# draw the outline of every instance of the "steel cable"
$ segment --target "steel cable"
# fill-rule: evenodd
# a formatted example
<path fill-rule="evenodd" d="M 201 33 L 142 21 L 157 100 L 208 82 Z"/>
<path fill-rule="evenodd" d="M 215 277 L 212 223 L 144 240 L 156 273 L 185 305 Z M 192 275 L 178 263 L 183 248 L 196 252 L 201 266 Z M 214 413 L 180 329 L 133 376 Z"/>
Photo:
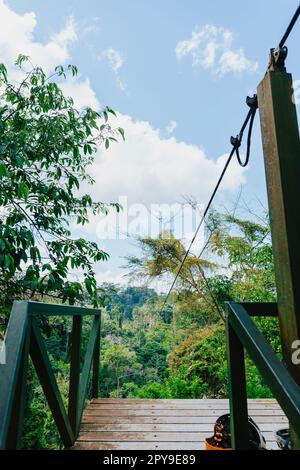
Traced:
<path fill-rule="evenodd" d="M 246 167 L 249 162 L 251 144 L 251 140 L 253 124 L 257 108 L 257 98 L 255 94 L 253 97 L 247 97 L 247 103 L 250 108 L 244 121 L 239 133 L 236 137 L 231 137 L 230 141 L 232 145 L 232 149 L 226 161 L 222 171 L 213 191 L 208 202 L 195 232 L 193 236 L 177 271 L 174 279 L 170 287 L 161 310 L 163 311 L 171 293 L 175 285 L 193 245 L 201 227 L 205 219 L 213 201 L 228 168 L 234 154 L 236 154 L 238 163 L 243 167 Z M 242 163 L 239 152 L 239 148 L 242 144 L 243 134 L 249 122 L 247 141 L 247 148 L 245 161 Z"/>

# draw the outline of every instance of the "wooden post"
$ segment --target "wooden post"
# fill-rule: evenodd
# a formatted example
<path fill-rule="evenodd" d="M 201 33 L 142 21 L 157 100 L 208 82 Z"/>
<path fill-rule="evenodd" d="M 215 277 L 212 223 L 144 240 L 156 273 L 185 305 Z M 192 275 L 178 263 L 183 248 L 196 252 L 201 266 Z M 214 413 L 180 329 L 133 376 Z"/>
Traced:
<path fill-rule="evenodd" d="M 227 350 L 229 377 L 230 418 L 231 438 L 231 445 L 234 450 L 245 450 L 249 449 L 249 434 L 248 419 L 247 398 L 246 379 L 245 368 L 244 347 L 231 325 L 228 316 L 227 319 L 226 325 L 227 339 Z"/>
<path fill-rule="evenodd" d="M 71 357 L 70 374 L 69 391 L 69 395 L 68 414 L 74 435 L 77 436 L 77 426 L 79 410 L 79 395 L 80 373 L 81 340 L 82 330 L 83 316 L 74 316 L 73 321 L 71 341 Z"/>
<path fill-rule="evenodd" d="M 269 206 L 278 301 L 278 306 L 281 338 L 284 361 L 286 365 L 296 382 L 300 385 L 300 366 L 292 362 L 293 342 L 300 339 L 300 211 L 299 207 L 300 197 L 300 144 L 296 110 L 293 98 L 292 77 L 283 67 L 275 69 L 269 70 L 258 87 L 258 103 L 260 118 Z M 296 435 L 292 430 L 293 448 L 300 449 L 300 435 Z"/>
<path fill-rule="evenodd" d="M 22 435 L 27 393 L 27 380 L 28 364 L 30 341 L 30 323 L 29 323 L 27 328 L 22 355 L 22 358 L 20 364 L 15 393 L 13 402 L 11 419 L 8 431 L 8 434 L 6 442 L 6 450 L 13 450 L 21 448 L 21 441 Z"/>
<path fill-rule="evenodd" d="M 92 397 L 94 398 L 98 398 L 99 396 L 99 382 L 100 360 L 100 352 L 101 330 L 101 315 L 99 316 L 100 320 L 100 323 L 98 331 L 97 336 L 94 355 L 93 360 L 93 364 L 92 383 Z"/>

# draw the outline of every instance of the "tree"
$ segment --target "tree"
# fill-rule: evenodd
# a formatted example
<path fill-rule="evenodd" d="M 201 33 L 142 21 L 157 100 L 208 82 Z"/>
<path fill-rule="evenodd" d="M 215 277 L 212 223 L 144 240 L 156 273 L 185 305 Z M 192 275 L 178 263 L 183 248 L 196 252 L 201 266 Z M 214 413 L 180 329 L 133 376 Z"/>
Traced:
<path fill-rule="evenodd" d="M 156 299 L 157 295 L 155 291 L 146 287 L 140 287 L 132 286 L 124 287 L 107 283 L 105 283 L 100 287 L 108 294 L 105 300 L 105 305 L 107 310 L 110 311 L 113 305 L 118 304 L 122 304 L 122 309 L 125 319 L 132 319 L 133 311 L 136 307 L 144 304 L 148 298 L 151 299 Z"/>
<path fill-rule="evenodd" d="M 212 234 L 210 241 L 210 248 L 213 254 L 218 256 L 221 261 L 226 264 L 228 275 L 219 275 L 210 279 L 210 284 L 212 289 L 219 302 L 223 296 L 223 301 L 228 299 L 238 301 L 276 301 L 276 291 L 273 254 L 268 216 L 265 212 L 258 221 L 246 219 L 242 219 L 232 215 L 226 215 L 219 218 L 219 223 Z"/>
<path fill-rule="evenodd" d="M 110 342 L 103 354 L 101 375 L 102 379 L 102 387 L 104 387 L 107 395 L 108 390 L 116 389 L 118 391 L 124 383 L 126 383 L 134 377 L 138 375 L 141 369 L 141 365 L 137 361 L 135 352 L 131 350 L 124 344 L 120 342 L 115 344 Z"/>
<path fill-rule="evenodd" d="M 93 266 L 95 262 L 107 260 L 108 256 L 96 243 L 80 238 L 73 238 L 68 226 L 73 219 L 79 225 L 87 224 L 90 214 L 107 213 L 110 207 L 119 210 L 119 205 L 93 201 L 90 195 L 80 193 L 82 182 L 92 184 L 93 180 L 88 173 L 88 167 L 93 163 L 98 146 L 104 144 L 107 149 L 111 142 L 117 141 L 117 135 L 124 137 L 124 131 L 120 128 L 113 129 L 108 122 L 109 115 L 117 115 L 109 106 L 99 113 L 90 108 L 80 111 L 75 108 L 72 98 L 66 98 L 59 87 L 59 80 L 66 78 L 66 73 L 77 74 L 77 67 L 69 65 L 66 69 L 59 65 L 50 76 L 46 76 L 42 68 L 30 66 L 30 70 L 24 69 L 31 63 L 27 57 L 19 55 L 16 65 L 23 77 L 19 84 L 9 79 L 7 68 L 0 64 L 0 174 L 1 182 L 0 205 L 2 209 L 0 217 L 0 272 L 1 276 L 0 291 L 2 305 L 9 305 L 12 299 L 37 295 L 53 295 L 72 304 L 83 299 L 86 290 L 94 306 L 98 305 L 100 300 Z M 68 276 L 70 269 L 79 270 L 83 273 L 83 282 L 72 282 Z"/>
<path fill-rule="evenodd" d="M 179 274 L 173 293 L 173 317 L 178 327 L 185 329 L 194 325 L 202 325 L 216 322 L 223 314 L 225 301 L 232 300 L 240 301 L 244 300 L 253 301 L 274 301 L 276 297 L 272 248 L 270 237 L 270 229 L 267 215 L 263 214 L 259 221 L 239 218 L 235 216 L 211 212 L 207 224 L 209 234 L 205 253 L 210 252 L 210 257 L 200 258 L 190 252 L 186 258 L 186 250 L 182 242 L 174 237 L 172 233 L 162 233 L 156 238 L 146 237 L 139 240 L 142 253 L 141 257 L 129 257 L 128 262 L 133 274 L 138 277 L 159 278 L 166 276 L 172 281 L 177 274 L 183 259 L 186 259 Z"/>
<path fill-rule="evenodd" d="M 199 324 L 204 323 L 211 320 L 215 321 L 220 314 L 219 307 L 211 295 L 206 295 L 208 290 L 210 290 L 207 278 L 208 275 L 216 270 L 217 266 L 215 262 L 200 258 L 193 254 L 189 253 L 178 276 L 175 288 L 173 293 L 174 297 L 173 314 L 175 321 L 184 322 L 186 313 L 193 314 Z M 171 283 L 177 273 L 180 265 L 186 254 L 186 249 L 184 245 L 180 240 L 176 239 L 172 233 L 168 232 L 163 232 L 156 238 L 147 237 L 139 239 L 140 247 L 143 254 L 139 257 L 127 257 L 128 264 L 131 269 L 132 275 L 143 278 L 151 279 L 168 277 Z"/>

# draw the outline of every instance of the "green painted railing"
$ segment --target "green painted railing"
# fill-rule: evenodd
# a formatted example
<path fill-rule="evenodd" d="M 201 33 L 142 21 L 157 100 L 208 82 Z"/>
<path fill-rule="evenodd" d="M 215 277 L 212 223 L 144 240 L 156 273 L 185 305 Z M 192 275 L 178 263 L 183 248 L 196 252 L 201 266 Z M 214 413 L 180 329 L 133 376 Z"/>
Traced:
<path fill-rule="evenodd" d="M 249 449 L 248 418 L 244 347 L 257 367 L 266 383 L 270 388 L 287 417 L 295 432 L 300 435 L 300 388 L 294 380 L 287 369 L 277 356 L 251 318 L 251 316 L 267 316 L 276 317 L 278 312 L 276 303 L 240 303 L 228 302 L 227 307 L 227 347 L 229 371 L 229 383 L 230 403 L 232 448 L 242 450 L 240 449 Z"/>
<path fill-rule="evenodd" d="M 98 398 L 100 341 L 101 314 L 99 310 L 69 306 L 48 304 L 28 301 L 15 301 L 10 316 L 4 343 L 6 360 L 0 367 L 0 449 L 18 449 L 20 445 L 26 396 L 26 384 L 29 355 L 31 358 L 63 443 L 66 448 L 72 446 L 78 434 L 82 415 L 88 391 L 90 373 L 92 368 L 92 397 Z M 71 337 L 71 355 L 68 410 L 66 411 L 49 358 L 44 340 L 40 330 L 38 320 L 38 316 L 71 316 L 73 321 Z M 80 368 L 82 327 L 83 316 L 93 316 L 93 321 L 81 372 Z"/>

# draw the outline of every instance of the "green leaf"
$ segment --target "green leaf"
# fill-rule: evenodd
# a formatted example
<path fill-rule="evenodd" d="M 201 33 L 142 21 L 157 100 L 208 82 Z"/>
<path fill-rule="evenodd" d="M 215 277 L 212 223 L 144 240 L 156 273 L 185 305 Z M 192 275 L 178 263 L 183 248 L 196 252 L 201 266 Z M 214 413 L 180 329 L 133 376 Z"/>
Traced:
<path fill-rule="evenodd" d="M 2 62 L 0 65 L 0 74 L 5 83 L 7 83 L 8 79 L 7 72 L 7 70 L 4 64 Z"/>
<path fill-rule="evenodd" d="M 19 54 L 15 62 L 15 66 L 16 65 L 20 67 L 22 66 L 23 62 L 25 62 L 29 60 L 29 56 L 23 55 L 24 54 Z"/>
<path fill-rule="evenodd" d="M 113 114 L 116 118 L 117 116 L 116 112 L 112 109 L 108 107 L 106 107 L 107 112 Z"/>
<path fill-rule="evenodd" d="M 118 130 L 118 131 L 122 137 L 123 141 L 125 141 L 125 132 L 123 128 L 119 127 Z"/>
<path fill-rule="evenodd" d="M 9 271 L 14 272 L 14 260 L 12 256 L 8 254 L 4 255 L 4 265 Z"/>
<path fill-rule="evenodd" d="M 0 163 L 0 177 L 4 177 L 9 175 L 8 174 L 7 169 L 5 165 Z"/>

